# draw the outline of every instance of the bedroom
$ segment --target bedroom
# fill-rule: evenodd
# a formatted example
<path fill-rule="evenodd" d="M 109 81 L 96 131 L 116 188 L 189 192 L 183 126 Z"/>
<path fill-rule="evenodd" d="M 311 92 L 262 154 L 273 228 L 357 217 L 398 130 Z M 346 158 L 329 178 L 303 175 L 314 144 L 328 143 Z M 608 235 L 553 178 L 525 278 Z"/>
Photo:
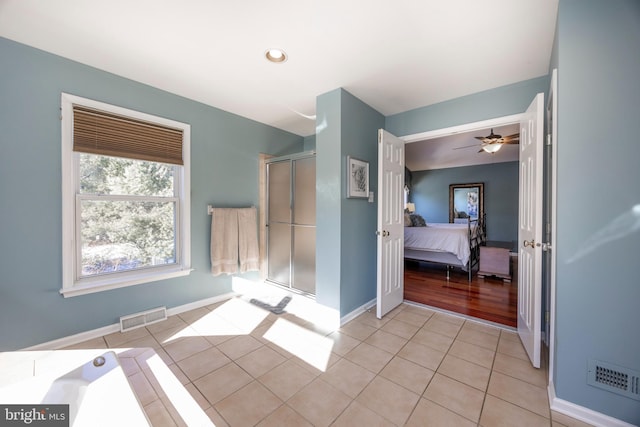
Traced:
<path fill-rule="evenodd" d="M 450 185 L 457 184 L 483 183 L 483 207 L 486 220 L 486 237 L 482 244 L 491 247 L 507 248 L 513 255 L 517 254 L 518 178 L 518 144 L 504 144 L 498 152 L 491 154 L 480 149 L 482 142 L 475 137 L 485 137 L 491 132 L 503 136 L 518 134 L 518 125 L 505 125 L 493 128 L 480 129 L 409 143 L 406 147 L 406 165 L 409 171 L 404 178 L 408 191 L 408 200 L 412 203 L 416 213 L 424 217 L 427 223 L 450 223 Z M 468 282 L 466 274 L 462 268 L 456 267 L 450 272 L 451 280 L 447 281 L 447 276 L 437 264 L 408 260 L 405 264 L 405 299 L 508 325 L 516 326 L 517 277 L 512 266 L 511 273 L 513 280 L 507 285 L 499 278 L 489 275 L 482 279 L 478 278 L 479 264 L 473 266 L 472 283 Z M 423 275 L 429 275 L 430 281 L 420 281 Z M 513 265 L 517 266 L 517 256 L 510 259 Z M 431 291 L 424 290 L 427 285 Z"/>

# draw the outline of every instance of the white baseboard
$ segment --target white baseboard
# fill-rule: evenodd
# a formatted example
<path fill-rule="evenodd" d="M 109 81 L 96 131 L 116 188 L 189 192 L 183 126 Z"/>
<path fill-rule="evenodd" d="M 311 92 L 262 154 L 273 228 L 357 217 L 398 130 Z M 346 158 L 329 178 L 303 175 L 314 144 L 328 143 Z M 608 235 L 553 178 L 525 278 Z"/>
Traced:
<path fill-rule="evenodd" d="M 550 405 L 550 409 L 576 419 L 598 427 L 633 427 L 635 426 L 626 422 L 590 409 L 573 403 L 559 398 L 555 394 L 555 388 L 553 382 L 550 382 L 548 386 L 548 394 Z"/>
<path fill-rule="evenodd" d="M 46 342 L 22 349 L 26 351 L 47 350 L 57 350 L 89 340 L 120 331 L 120 322 L 114 324 L 87 331 Z M 169 316 L 178 314 L 229 299 L 237 295 L 235 292 L 228 293 L 204 299 L 167 309 L 167 315 Z"/>
<path fill-rule="evenodd" d="M 357 308 L 351 312 L 340 318 L 340 326 L 345 324 L 354 319 L 360 315 L 365 312 L 373 306 L 375 306 L 377 299 L 374 299 L 370 301 Z"/>

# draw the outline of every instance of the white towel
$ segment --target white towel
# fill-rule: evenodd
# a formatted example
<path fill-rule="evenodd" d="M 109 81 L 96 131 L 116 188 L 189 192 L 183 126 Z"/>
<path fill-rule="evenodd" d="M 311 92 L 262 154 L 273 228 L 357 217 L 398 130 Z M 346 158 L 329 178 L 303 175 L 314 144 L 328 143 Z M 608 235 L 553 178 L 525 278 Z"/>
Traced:
<path fill-rule="evenodd" d="M 211 259 L 211 270 L 213 275 L 225 274 L 235 274 L 238 270 L 238 218 L 236 209 L 214 208 L 212 212 L 211 239 L 210 247 L 211 251 L 210 255 Z"/>
<path fill-rule="evenodd" d="M 236 210 L 238 214 L 239 251 L 240 272 L 253 271 L 259 270 L 259 253 L 257 233 L 257 211 L 255 207 Z"/>

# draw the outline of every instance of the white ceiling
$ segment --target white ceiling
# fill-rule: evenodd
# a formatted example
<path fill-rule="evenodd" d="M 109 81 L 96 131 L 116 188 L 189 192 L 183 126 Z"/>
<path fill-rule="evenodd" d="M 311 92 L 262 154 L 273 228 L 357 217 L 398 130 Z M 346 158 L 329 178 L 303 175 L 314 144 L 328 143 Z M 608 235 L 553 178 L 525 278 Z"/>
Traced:
<path fill-rule="evenodd" d="M 558 0 L 393 0 L 244 0 L 232 1 L 210 0 L 0 0 L 0 36 L 11 39 L 107 71 L 303 136 L 315 134 L 315 121 L 298 116 L 292 109 L 308 115 L 314 115 L 317 95 L 342 87 L 384 115 L 393 114 L 547 74 L 554 34 Z M 263 53 L 270 47 L 284 48 L 290 59 L 282 64 L 267 63 Z"/>
<path fill-rule="evenodd" d="M 491 128 L 486 129 L 457 133 L 453 135 L 413 142 L 406 145 L 405 150 L 405 165 L 412 171 L 416 171 L 437 169 L 504 162 L 515 161 L 519 159 L 519 144 L 503 144 L 499 151 L 493 154 L 480 151 L 481 141 L 475 138 L 489 136 Z M 519 133 L 519 123 L 492 127 L 494 133 L 503 136 L 513 135 Z"/>

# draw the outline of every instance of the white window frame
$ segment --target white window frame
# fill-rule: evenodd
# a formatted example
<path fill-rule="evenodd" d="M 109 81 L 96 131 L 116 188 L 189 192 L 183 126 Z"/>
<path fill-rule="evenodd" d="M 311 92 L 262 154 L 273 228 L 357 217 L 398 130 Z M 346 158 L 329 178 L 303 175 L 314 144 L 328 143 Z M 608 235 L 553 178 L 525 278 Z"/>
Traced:
<path fill-rule="evenodd" d="M 61 294 L 65 297 L 71 297 L 188 275 L 191 271 L 190 192 L 190 125 L 175 121 L 68 94 L 62 92 L 61 97 L 62 170 L 62 252 L 63 270 Z M 176 264 L 106 274 L 92 277 L 79 277 L 80 249 L 79 228 L 80 214 L 76 201 L 79 193 L 79 168 L 78 153 L 73 152 L 73 105 L 79 105 L 179 129 L 183 131 L 183 166 L 177 166 L 174 180 L 175 194 L 178 199 L 176 221 Z"/>

